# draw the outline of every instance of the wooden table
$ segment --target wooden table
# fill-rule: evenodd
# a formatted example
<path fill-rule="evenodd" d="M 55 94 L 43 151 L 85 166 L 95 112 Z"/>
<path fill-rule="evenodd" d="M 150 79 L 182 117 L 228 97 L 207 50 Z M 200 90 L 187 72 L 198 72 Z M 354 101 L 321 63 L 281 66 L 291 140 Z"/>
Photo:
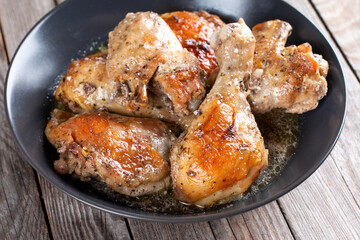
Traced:
<path fill-rule="evenodd" d="M 0 239 L 173 239 L 336 239 L 360 239 L 360 146 L 360 83 L 360 0 L 305 0 L 287 1 L 308 17 L 326 36 L 337 53 L 343 67 L 346 79 L 348 101 L 346 122 L 338 143 L 323 165 L 305 182 L 285 196 L 262 207 L 246 213 L 225 219 L 191 224 L 172 224 L 154 223 L 124 218 L 97 210 L 72 199 L 51 185 L 34 171 L 23 159 L 10 132 L 5 116 L 4 105 L 0 103 L 0 177 L 1 181 L 0 196 Z M 3 93 L 5 77 L 9 63 L 17 46 L 26 33 L 39 18 L 62 1 L 46 0 L 0 0 L 0 101 L 3 102 Z"/>

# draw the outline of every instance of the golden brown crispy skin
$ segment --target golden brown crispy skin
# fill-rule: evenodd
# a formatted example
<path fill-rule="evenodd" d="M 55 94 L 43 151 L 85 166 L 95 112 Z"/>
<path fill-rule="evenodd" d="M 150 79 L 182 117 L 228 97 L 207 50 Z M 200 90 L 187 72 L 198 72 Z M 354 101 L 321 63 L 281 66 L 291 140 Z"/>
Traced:
<path fill-rule="evenodd" d="M 61 174 L 75 174 L 85 181 L 93 178 L 105 182 L 114 190 L 126 195 L 137 196 L 158 191 L 165 188 L 169 185 L 169 165 L 168 161 L 170 148 L 175 138 L 165 124 L 158 120 L 131 118 L 104 112 L 88 113 L 72 116 L 60 110 L 55 109 L 45 131 L 47 138 L 57 149 L 61 158 L 53 163 L 56 171 Z"/>
<path fill-rule="evenodd" d="M 200 70 L 199 61 L 190 53 L 183 48 L 175 35 L 164 21 L 158 14 L 151 12 L 139 12 L 135 13 L 130 13 L 117 25 L 113 31 L 109 33 L 108 54 L 106 65 L 106 69 L 109 79 L 118 81 L 121 94 L 124 98 L 130 102 L 129 106 L 135 108 L 142 106 L 146 106 L 148 102 L 148 90 L 164 95 L 170 100 L 174 111 L 185 115 L 189 114 L 198 107 L 205 93 L 204 87 L 200 77 Z M 148 85 L 151 78 L 153 83 Z"/>
<path fill-rule="evenodd" d="M 313 54 L 311 45 L 307 43 L 302 44 L 298 46 L 293 45 L 285 48 L 285 44 L 288 37 L 291 33 L 292 28 L 290 24 L 286 22 L 278 20 L 274 20 L 258 24 L 253 29 L 253 33 L 256 39 L 253 73 L 250 80 L 246 83 L 250 92 L 248 99 L 254 112 L 260 113 L 269 111 L 274 108 L 284 108 L 287 112 L 294 113 L 302 113 L 316 108 L 319 100 L 325 96 L 327 91 L 327 86 L 326 77 L 328 70 L 328 65 L 327 61 L 323 59 L 321 55 Z"/>
<path fill-rule="evenodd" d="M 184 48 L 193 53 L 197 57 L 200 62 L 200 66 L 206 73 L 205 80 L 206 86 L 212 86 L 215 80 L 218 70 L 218 66 L 214 52 L 210 45 L 210 37 L 218 28 L 224 25 L 220 18 L 204 11 L 195 12 L 181 11 L 162 14 L 161 16 L 170 27 Z"/>
<path fill-rule="evenodd" d="M 242 87 L 243 81 L 248 78 L 251 72 L 255 45 L 255 38 L 242 19 L 237 23 L 228 24 L 213 35 L 211 43 L 215 50 L 220 67 L 220 72 L 213 87 L 199 108 L 199 112 L 188 128 L 176 142 L 171 151 L 170 161 L 174 192 L 179 200 L 200 205 L 210 205 L 221 199 L 242 193 L 246 190 L 258 175 L 260 170 L 267 164 L 268 153 L 264 146 L 264 142 L 251 111 Z"/>
<path fill-rule="evenodd" d="M 145 106 L 140 106 L 134 109 L 128 107 L 128 101 L 122 96 L 121 92 L 118 88 L 118 81 L 114 80 L 109 80 L 106 73 L 106 52 L 103 53 L 95 54 L 81 59 L 70 64 L 68 71 L 64 76 L 57 89 L 55 95 L 56 100 L 61 102 L 75 112 L 80 113 L 88 111 L 106 109 L 113 112 L 130 116 L 148 117 L 161 119 L 170 122 L 177 123 L 183 127 L 187 126 L 191 116 L 184 116 L 173 111 L 172 105 L 168 98 L 161 94 L 156 94 L 148 93 L 149 103 Z"/>
<path fill-rule="evenodd" d="M 111 91 L 115 93 L 117 91 L 111 90 L 117 86 L 114 82 L 106 82 L 106 75 L 105 67 L 106 59 L 106 51 L 101 53 L 95 54 L 81 59 L 77 61 L 73 61 L 69 66 L 67 73 L 63 77 L 58 86 L 55 93 L 55 99 L 61 102 L 72 110 L 77 113 L 94 109 L 101 109 L 106 102 L 111 98 L 111 92 L 107 94 L 103 94 L 103 92 Z M 98 88 L 105 89 L 102 91 Z"/>

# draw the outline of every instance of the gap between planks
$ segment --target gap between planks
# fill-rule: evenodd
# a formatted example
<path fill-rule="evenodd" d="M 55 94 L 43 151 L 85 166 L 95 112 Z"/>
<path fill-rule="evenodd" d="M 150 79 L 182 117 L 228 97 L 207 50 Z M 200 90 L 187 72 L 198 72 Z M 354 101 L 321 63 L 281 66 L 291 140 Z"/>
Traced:
<path fill-rule="evenodd" d="M 350 129 L 349 125 L 350 121 L 356 123 L 351 125 L 351 130 L 354 132 L 352 138 L 356 138 L 351 141 L 357 143 L 360 139 L 360 129 L 356 122 L 356 119 L 360 120 L 360 114 L 359 116 L 360 108 L 358 107 L 360 88 L 360 84 L 352 83 L 351 79 L 355 76 L 358 81 L 360 80 L 356 74 L 356 70 L 351 66 L 351 61 L 343 51 L 341 47 L 337 41 L 336 42 L 336 37 L 332 34 L 331 30 L 327 25 L 325 21 L 321 16 L 321 13 L 317 10 L 316 5 L 312 0 L 309 0 L 309 2 L 322 23 L 322 27 L 324 27 L 337 47 L 333 50 L 341 52 L 342 58 L 340 55 L 339 60 L 342 64 L 344 75 L 346 82 L 347 103 L 347 107 L 345 123 L 343 128 L 342 133 L 338 140 L 338 142 L 329 156 L 335 164 L 338 170 L 341 174 L 341 176 L 347 187 L 351 193 L 357 205 L 360 210 L 360 200 L 355 197 L 354 191 L 360 193 L 360 187 L 354 190 L 352 186 L 349 185 L 349 180 L 342 173 L 342 168 L 340 164 L 339 166 L 339 161 L 335 161 L 335 157 L 332 155 L 348 155 L 346 154 L 338 154 L 337 151 L 340 147 L 340 145 L 344 145 L 343 148 L 349 147 L 355 152 L 357 148 L 356 144 L 350 145 L 351 143 L 346 144 L 343 143 L 344 135 L 349 133 Z M 355 158 L 360 156 L 360 152 L 359 150 L 352 155 L 354 156 L 347 156 L 348 158 L 353 157 Z M 351 72 L 347 71 L 347 68 L 350 68 Z M 342 61 L 346 61 L 345 65 Z M 353 120 L 349 120 L 349 118 Z"/>
<path fill-rule="evenodd" d="M 44 213 L 45 222 L 48 230 L 50 240 L 53 240 L 52 227 L 50 224 L 49 219 L 47 212 L 45 203 L 43 197 L 42 190 L 40 184 L 40 175 L 33 169 L 36 185 L 39 193 L 39 197 L 42 209 Z"/>
<path fill-rule="evenodd" d="M 7 63 L 7 68 L 10 64 L 10 59 L 8 53 L 7 46 L 6 48 L 6 43 L 3 31 L 2 23 L 1 22 L 1 17 L 0 19 L 0 42 L 2 42 L 0 46 L 3 48 L 5 55 Z"/>
<path fill-rule="evenodd" d="M 330 36 L 332 40 L 341 54 L 344 59 L 354 75 L 359 82 L 360 84 L 360 79 L 356 70 L 353 66 L 350 60 L 340 45 L 335 36 L 332 32 L 322 16 L 321 15 L 315 4 L 314 4 L 312 0 L 308 0 L 312 7 L 313 8 L 322 24 Z"/>
<path fill-rule="evenodd" d="M 350 66 L 356 71 L 358 78 L 360 75 L 360 50 L 358 42 L 360 41 L 360 15 L 358 14 L 360 10 L 360 0 L 345 0 L 341 1 L 335 0 L 311 0 L 316 9 L 319 13 L 329 29 L 345 54 L 350 63 Z"/>
<path fill-rule="evenodd" d="M 0 197 L 4 201 L 0 200 L 2 208 L 5 201 L 6 205 L 5 209 L 1 209 L 0 217 L 2 229 L 1 236 L 6 239 L 24 238 L 25 239 L 30 237 L 35 238 L 48 238 L 48 230 L 46 225 L 42 226 L 44 219 L 43 211 L 36 201 L 40 199 L 34 187 L 32 172 L 32 168 L 27 164 L 22 164 L 22 160 L 6 120 L 5 105 L 1 103 L 0 110 L 1 133 L 0 134 L 1 152 L 10 151 L 14 153 L 4 154 L 0 155 L 1 160 L 0 177 L 2 179 Z M 5 75 L 9 66 L 9 56 L 2 25 L 0 20 L 0 95 L 1 102 L 5 101 L 4 94 Z"/>
<path fill-rule="evenodd" d="M 28 168 L 29 174 L 22 174 L 20 179 L 21 183 L 15 176 L 15 185 L 26 186 L 25 189 L 35 187 L 31 192 L 25 190 L 25 197 L 20 194 L 18 201 L 22 201 L 29 206 L 25 206 L 25 210 L 17 214 L 16 218 L 20 218 L 20 225 L 18 221 L 11 226 L 15 231 L 18 227 L 21 231 L 16 233 L 17 238 L 28 238 L 25 236 L 30 235 L 33 239 L 38 238 L 39 230 L 36 232 L 32 231 L 31 226 L 35 227 L 39 224 L 43 225 L 42 227 L 38 227 L 39 229 L 44 228 L 45 230 L 44 234 L 41 238 L 48 238 L 52 239 L 49 226 L 47 223 L 48 220 L 46 211 L 45 211 L 40 191 L 35 172 L 29 165 L 27 162 L 22 167 L 24 170 Z M 9 49 L 15 49 L 17 44 L 36 20 L 43 13 L 33 15 L 29 18 L 25 17 L 27 21 L 20 21 L 14 24 L 9 21 L 9 13 L 15 8 L 11 7 L 12 3 L 1 2 L 2 8 L 0 19 L 1 47 L 6 57 L 6 63 L 2 61 L 4 72 L 9 67 L 11 55 L 14 54 L 9 52 Z M 10 33 L 15 25 L 16 27 L 17 33 L 7 36 L 7 33 L 10 27 Z M 14 159 L 8 158 L 5 164 L 7 164 L 14 168 L 12 161 L 19 161 Z M 9 126 L 4 121 L 2 127 L 9 131 Z M 1 118 L 5 118 L 5 110 L 1 109 Z M 9 142 L 15 145 L 12 135 L 10 134 Z M 18 170 L 12 169 L 15 175 L 21 174 L 18 168 Z M 18 202 L 19 208 L 15 211 L 21 211 L 23 208 L 20 202 Z M 24 156 L 20 154 L 18 156 L 20 161 L 24 161 Z M 11 204 L 15 204 L 17 199 L 13 198 Z M 38 214 L 34 212 L 37 208 L 42 214 Z M 23 181 L 34 183 L 27 185 Z M 2 192 L 10 192 L 2 188 Z M 16 149 L 15 151 L 16 145 L 13 152 L 20 152 Z M 1 97 L 3 97 L 3 91 L 1 91 Z M 12 151 L 9 147 L 6 151 Z M 29 214 L 33 215 L 28 217 L 25 215 Z M 33 205 L 40 205 L 37 207 L 33 207 Z M 2 25 L 5 23 L 7 28 Z M 33 196 L 29 196 L 30 192 Z M 26 225 L 30 223 L 29 227 Z M 18 4 L 20 3 L 18 2 L 14 6 Z M 1 77 L 3 81 L 3 76 L 1 76 Z M 29 178 L 28 180 L 23 178 Z M 32 201 L 29 204 L 28 201 Z M 5 9 L 9 11 L 4 11 Z M 9 209 L 11 211 L 10 206 Z"/>

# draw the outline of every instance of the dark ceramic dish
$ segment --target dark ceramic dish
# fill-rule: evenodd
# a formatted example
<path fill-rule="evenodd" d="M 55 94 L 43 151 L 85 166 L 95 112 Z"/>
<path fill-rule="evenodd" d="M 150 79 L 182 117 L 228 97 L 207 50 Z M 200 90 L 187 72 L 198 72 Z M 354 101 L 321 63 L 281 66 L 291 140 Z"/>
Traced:
<path fill-rule="evenodd" d="M 16 52 L 7 76 L 6 89 L 6 106 L 8 117 L 14 136 L 27 160 L 43 177 L 70 196 L 94 207 L 127 217 L 164 222 L 190 222 L 208 220 L 235 215 L 256 208 L 276 199 L 293 189 L 313 173 L 327 157 L 339 136 L 343 124 L 346 105 L 346 96 L 344 79 L 340 63 L 328 42 L 315 26 L 299 12 L 281 0 L 184 0 L 180 1 L 154 0 L 150 1 L 144 0 L 121 1 L 103 0 L 67 0 L 44 17 L 27 35 Z M 294 154 L 281 174 L 265 188 L 246 200 L 239 201 L 220 209 L 211 210 L 200 214 L 166 215 L 158 213 L 147 212 L 116 204 L 86 190 L 54 172 L 51 162 L 57 157 L 55 151 L 47 142 L 44 135 L 44 129 L 53 106 L 53 93 L 60 76 L 65 72 L 72 59 L 83 57 L 91 48 L 95 48 L 106 42 L 108 33 L 128 12 L 147 11 L 149 10 L 160 13 L 178 10 L 205 10 L 218 15 L 226 22 L 235 22 L 242 16 L 250 27 L 267 20 L 278 19 L 289 21 L 295 30 L 288 42 L 298 44 L 310 42 L 315 53 L 320 53 L 329 61 L 330 67 L 328 78 L 329 90 L 327 95 L 320 103 L 317 109 L 302 115 L 299 142 Z"/>

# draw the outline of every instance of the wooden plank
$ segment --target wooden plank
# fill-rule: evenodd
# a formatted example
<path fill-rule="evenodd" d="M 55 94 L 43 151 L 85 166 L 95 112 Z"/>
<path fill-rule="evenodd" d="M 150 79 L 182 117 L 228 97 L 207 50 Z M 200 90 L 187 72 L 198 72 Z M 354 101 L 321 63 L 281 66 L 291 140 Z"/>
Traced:
<path fill-rule="evenodd" d="M 352 84 L 348 82 L 353 81 L 356 79 L 347 76 L 351 74 L 345 74 L 348 81 L 347 93 L 348 99 L 348 107 L 345 125 L 339 140 L 337 144 L 331 154 L 331 156 L 341 172 L 342 177 L 345 181 L 358 205 L 360 206 L 360 173 L 359 175 L 360 168 L 359 164 L 360 154 L 360 150 L 359 146 L 360 140 L 360 105 L 359 107 L 360 99 L 360 85 Z"/>
<path fill-rule="evenodd" d="M 223 219 L 215 220 L 209 222 L 211 229 L 216 239 L 225 239 L 232 240 L 236 239 L 234 232 L 230 226 L 228 219 L 224 218 Z M 245 239 L 251 239 L 251 236 L 249 232 L 247 231 L 246 224 L 244 224 L 246 233 L 242 235 L 248 237 Z M 239 237 L 239 235 L 236 236 Z"/>
<path fill-rule="evenodd" d="M 227 218 L 227 220 L 230 226 L 230 229 L 224 228 L 228 224 L 224 223 L 224 219 L 220 220 L 222 225 L 218 223 L 210 222 L 213 232 L 217 239 L 233 239 L 232 234 L 238 239 L 293 239 L 292 233 L 288 227 L 285 219 L 276 201 L 275 201 L 264 206 L 248 212 L 242 214 Z M 229 231 L 231 229 L 232 233 Z"/>
<path fill-rule="evenodd" d="M 44 199 L 54 239 L 124 239 L 131 239 L 124 218 L 104 212 L 86 205 L 68 196 L 53 186 L 45 180 L 42 177 L 40 183 L 43 190 Z"/>
<path fill-rule="evenodd" d="M 2 239 L 49 239 L 49 235 L 39 197 L 39 193 L 36 185 L 34 173 L 31 167 L 27 164 L 25 164 L 22 158 L 10 132 L 5 115 L 4 103 L 4 86 L 6 71 L 7 73 L 8 63 L 2 38 L 0 36 L 0 127 L 0 215 L 0 235 Z"/>
<path fill-rule="evenodd" d="M 356 202 L 360 206 L 360 177 L 359 173 L 360 169 L 358 162 L 360 155 L 360 148 L 357 146 L 360 141 L 360 107 L 358 103 L 360 102 L 360 85 L 355 83 L 353 75 L 347 67 L 343 60 L 341 65 L 345 66 L 345 75 L 347 82 L 347 92 L 348 100 L 347 119 L 341 136 L 331 155 L 339 169 L 341 170 L 342 175 L 351 191 Z M 357 46 L 360 39 L 360 17 L 358 13 L 360 10 L 360 0 L 352 1 L 347 0 L 343 1 L 333 1 L 331 0 L 327 2 L 321 1 L 313 1 L 326 24 L 341 47 L 349 61 L 357 72 L 360 77 L 360 48 Z M 342 15 L 335 20 L 335 16 Z"/>
<path fill-rule="evenodd" d="M 254 239 L 250 231 L 244 218 L 242 214 L 227 218 L 227 222 L 228 221 L 233 232 L 236 237 L 236 239 Z M 253 214 L 254 214 L 255 209 L 252 211 L 248 213 Z"/>
<path fill-rule="evenodd" d="M 360 50 L 359 46 L 360 38 L 360 0 L 345 0 L 341 1 L 335 0 L 312 0 L 313 3 L 333 35 L 348 59 L 354 69 L 357 73 L 358 78 L 360 75 Z"/>
<path fill-rule="evenodd" d="M 7 198 L 6 200 L 11 216 L 7 216 L 6 220 L 10 222 L 13 217 L 13 226 L 8 224 L 9 232 L 14 228 L 16 235 L 8 239 L 34 239 L 49 238 L 49 234 L 46 225 L 45 218 L 39 197 L 38 189 L 36 184 L 34 172 L 28 164 L 24 164 L 17 148 L 14 143 L 5 120 L 4 110 L 1 108 L 1 122 L 3 123 L 1 127 L 1 152 L 7 153 L 1 156 L 1 162 L 2 166 L 1 170 L 2 190 Z M 53 7 L 53 2 L 49 0 L 47 1 L 38 0 L 30 2 L 24 1 L 12 1 L 0 0 L 0 20 L 8 56 L 12 57 L 18 45 L 23 37 L 36 21 L 44 14 Z M 5 73 L 2 67 L 1 71 L 2 89 L 4 80 L 3 76 Z M 3 92 L 1 89 L 1 99 Z"/>
<path fill-rule="evenodd" d="M 249 212 L 244 213 L 243 216 L 247 226 L 251 234 L 254 239 L 293 239 L 292 233 L 290 231 L 288 227 L 285 219 L 279 208 L 279 207 L 276 201 L 268 204 L 262 207 Z M 232 219 L 228 221 L 232 224 Z M 234 217 L 236 220 L 237 216 Z"/>
<path fill-rule="evenodd" d="M 29 30 L 40 18 L 54 7 L 54 2 L 51 0 L 32 0 L 34 1 L 22 0 L 11 1 L 5 0 L 0 0 L 0 13 L 2 28 L 4 35 L 8 54 L 11 59 L 15 51 L 22 39 Z"/>
<path fill-rule="evenodd" d="M 208 223 L 180 224 L 170 224 L 145 222 L 138 220 L 129 219 L 130 229 L 135 240 L 136 239 L 150 239 L 149 236 L 153 237 L 153 239 L 212 239 L 211 234 L 211 230 L 216 239 L 292 239 L 292 235 L 282 214 L 279 207 L 276 202 L 274 202 L 265 206 L 246 213 L 225 219 L 215 220 Z"/>
<path fill-rule="evenodd" d="M 202 222 L 190 224 L 184 224 L 162 223 L 146 222 L 144 221 L 129 219 L 129 223 L 132 234 L 135 240 L 138 239 L 159 239 L 157 240 L 165 239 L 163 240 L 172 239 L 215 239 L 208 222 Z"/>
<path fill-rule="evenodd" d="M 216 239 L 293 239 L 291 232 L 288 227 L 284 217 L 281 212 L 279 206 L 275 201 L 265 206 L 246 213 L 241 215 L 234 216 L 226 219 L 215 220 L 209 222 L 210 226 L 206 222 L 190 224 L 170 224 L 145 222 L 141 221 L 128 219 L 130 227 L 134 239 L 212 239 L 211 234 L 211 230 Z"/>
<path fill-rule="evenodd" d="M 279 200 L 281 206 L 296 238 L 301 239 L 345 239 L 357 239 L 360 235 L 360 212 L 348 188 L 344 184 L 340 174 L 332 159 L 328 159 L 317 172 L 300 186 Z"/>
<path fill-rule="evenodd" d="M 317 172 L 303 184 L 285 196 L 278 200 L 280 204 L 293 233 L 296 238 L 337 239 L 341 238 L 356 239 L 360 234 L 359 230 L 360 226 L 359 218 L 360 214 L 359 203 L 359 199 L 360 193 L 358 185 L 360 178 L 357 173 L 360 171 L 360 167 L 357 161 L 360 156 L 359 151 L 356 145 L 360 139 L 360 131 L 359 126 L 355 124 L 359 119 L 359 108 L 356 104 L 359 102 L 360 86 L 355 76 L 343 57 L 339 54 L 339 50 L 335 47 L 335 50 L 340 58 L 347 81 L 348 104 L 347 119 L 341 136 L 331 155 Z M 314 22 L 330 41 L 333 47 L 335 46 L 328 33 L 309 2 L 305 1 L 298 2 L 292 1 L 288 1 Z"/>

